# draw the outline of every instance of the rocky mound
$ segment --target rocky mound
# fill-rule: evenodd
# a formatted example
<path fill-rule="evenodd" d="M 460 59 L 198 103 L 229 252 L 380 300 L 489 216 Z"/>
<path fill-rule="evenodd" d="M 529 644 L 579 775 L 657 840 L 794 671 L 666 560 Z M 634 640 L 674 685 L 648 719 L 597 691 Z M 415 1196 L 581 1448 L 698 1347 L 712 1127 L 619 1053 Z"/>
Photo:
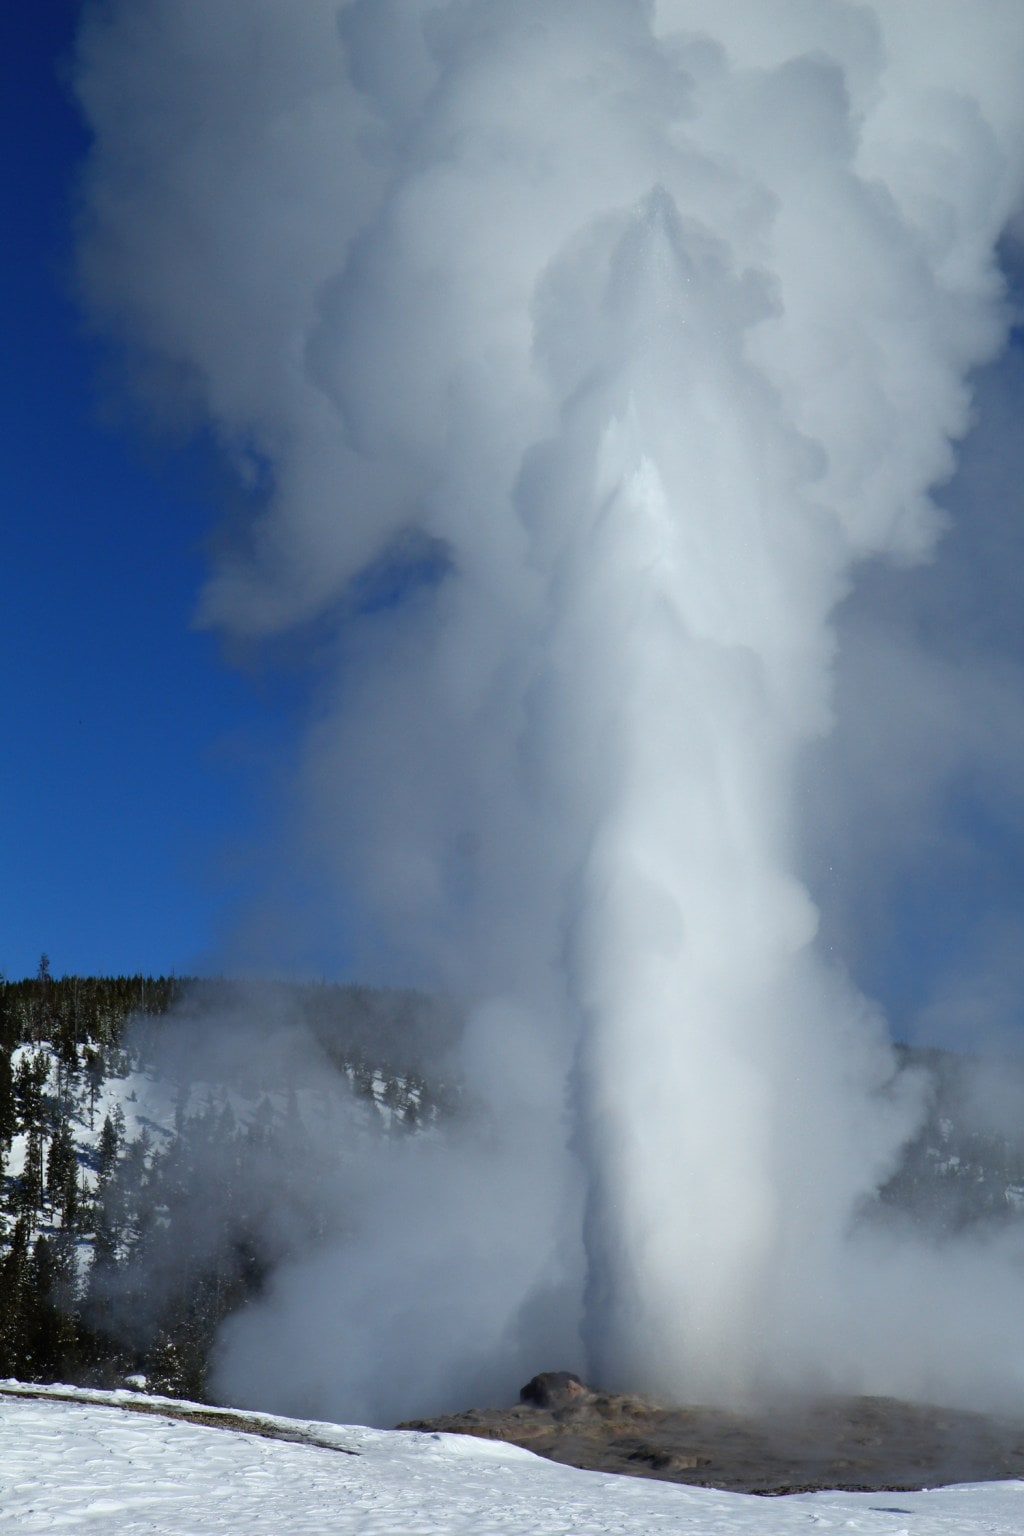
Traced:
<path fill-rule="evenodd" d="M 470 1410 L 434 1419 L 405 1422 L 399 1428 L 460 1433 L 509 1441 L 556 1461 L 579 1467 L 751 1493 L 774 1494 L 817 1489 L 909 1490 L 958 1482 L 1024 1478 L 1024 1422 L 876 1397 L 833 1399 L 779 1405 L 770 1413 L 752 1417 L 706 1407 L 668 1407 L 641 1397 L 593 1390 L 569 1372 L 546 1372 L 526 1383 L 515 1407 Z"/>

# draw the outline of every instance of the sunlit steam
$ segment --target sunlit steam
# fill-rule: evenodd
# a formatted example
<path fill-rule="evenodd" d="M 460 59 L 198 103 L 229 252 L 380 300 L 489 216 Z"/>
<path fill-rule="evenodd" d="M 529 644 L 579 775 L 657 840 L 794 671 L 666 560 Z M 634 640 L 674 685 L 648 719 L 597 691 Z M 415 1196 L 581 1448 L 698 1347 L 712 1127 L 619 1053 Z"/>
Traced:
<path fill-rule="evenodd" d="M 189 399 L 254 486 L 251 536 L 212 573 L 202 616 L 237 634 L 269 634 L 325 613 L 338 622 L 339 679 L 310 742 L 306 788 L 362 967 L 388 964 L 471 1005 L 461 1070 L 484 1127 L 397 1150 L 350 1207 L 345 1233 L 281 1275 L 267 1301 L 228 1327 L 219 1371 L 223 1391 L 270 1404 L 383 1419 L 509 1390 L 538 1368 L 578 1367 L 606 1385 L 733 1401 L 786 1385 L 1005 1399 L 1024 1386 L 1024 1368 L 1003 1347 L 1024 1297 L 1012 1254 L 951 1250 L 942 1259 L 859 1220 L 917 1122 L 920 1084 L 899 1078 L 883 1022 L 819 941 L 800 798 L 805 753 L 833 729 L 834 614 L 865 562 L 929 559 L 944 523 L 931 500 L 971 422 L 970 373 L 1004 346 L 1008 322 L 996 245 L 1019 203 L 1024 162 L 1024 14 L 1016 0 L 659 0 L 207 0 L 113 0 L 87 16 L 77 86 L 97 139 L 88 171 L 82 270 L 89 303 L 131 346 L 144 388 Z M 928 1312 L 961 1342 L 938 1359 Z M 979 1319 L 966 1297 L 984 1286 L 990 1302 Z"/>

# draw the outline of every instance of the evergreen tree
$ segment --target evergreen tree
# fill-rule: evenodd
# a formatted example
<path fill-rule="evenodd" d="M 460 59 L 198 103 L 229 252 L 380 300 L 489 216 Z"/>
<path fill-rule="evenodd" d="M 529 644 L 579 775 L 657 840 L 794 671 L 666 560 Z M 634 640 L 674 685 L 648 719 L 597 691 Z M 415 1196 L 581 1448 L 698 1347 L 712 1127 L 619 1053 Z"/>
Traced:
<path fill-rule="evenodd" d="M 27 1220 L 22 1215 L 16 1222 L 10 1246 L 0 1266 L 0 1374 L 7 1376 L 17 1375 L 22 1361 L 22 1342 L 24 1335 L 24 1319 L 29 1230 Z"/>
<path fill-rule="evenodd" d="M 18 1129 L 27 1130 L 40 1120 L 42 1112 L 42 1085 L 46 1078 L 48 1070 L 48 1061 L 37 1051 L 32 1057 L 24 1053 L 20 1058 L 14 1076 L 13 1088 Z"/>
<path fill-rule="evenodd" d="M 11 1061 L 11 1051 L 9 1047 L 0 1047 L 0 1144 L 9 1148 L 17 1129 L 17 1112 L 14 1089 L 14 1077 Z"/>
<path fill-rule="evenodd" d="M 34 1224 L 41 1213 L 43 1190 L 43 1147 L 41 1127 L 37 1121 L 29 1125 L 23 1170 L 19 1182 L 19 1208 L 28 1220 Z"/>
<path fill-rule="evenodd" d="M 56 1371 L 60 1350 L 60 1320 L 53 1302 L 54 1267 L 50 1243 L 44 1234 L 36 1238 L 27 1266 L 20 1346 L 19 1373 L 31 1380 L 49 1380 Z"/>
<path fill-rule="evenodd" d="M 99 1182 L 101 1186 L 106 1184 L 116 1164 L 121 1145 L 121 1135 L 115 1117 L 108 1112 L 105 1117 L 99 1140 L 97 1166 Z"/>
<path fill-rule="evenodd" d="M 40 958 L 37 974 L 37 985 L 33 1013 L 33 1038 L 37 1045 L 49 1040 L 52 1034 L 53 1006 L 49 957 L 44 951 Z"/>
<path fill-rule="evenodd" d="M 85 1297 L 85 1309 L 92 1325 L 104 1332 L 109 1332 L 113 1321 L 112 1301 L 118 1269 L 118 1230 L 104 1198 L 97 1202 L 93 1239 L 93 1250 Z"/>
<path fill-rule="evenodd" d="M 178 1341 L 173 1334 L 166 1329 L 161 1329 L 154 1343 L 145 1356 L 144 1370 L 149 1390 L 166 1396 L 181 1397 L 188 1395 L 185 1386 L 187 1372 L 183 1352 Z"/>
<path fill-rule="evenodd" d="M 55 1233 L 52 1244 L 53 1266 L 53 1299 L 63 1313 L 72 1319 L 77 1316 L 78 1289 L 77 1262 L 77 1235 L 72 1225 L 65 1222 Z"/>
<path fill-rule="evenodd" d="M 52 1211 L 61 1211 L 64 1223 L 77 1206 L 78 1168 L 76 1152 L 68 1119 L 60 1118 L 50 1143 L 46 1174 L 46 1193 L 48 1203 Z"/>
<path fill-rule="evenodd" d="M 89 1096 L 89 1128 L 93 1131 L 95 1122 L 95 1109 L 96 1101 L 103 1083 L 105 1074 L 105 1069 L 102 1051 L 90 1046 L 85 1049 L 85 1064 L 86 1078 Z"/>

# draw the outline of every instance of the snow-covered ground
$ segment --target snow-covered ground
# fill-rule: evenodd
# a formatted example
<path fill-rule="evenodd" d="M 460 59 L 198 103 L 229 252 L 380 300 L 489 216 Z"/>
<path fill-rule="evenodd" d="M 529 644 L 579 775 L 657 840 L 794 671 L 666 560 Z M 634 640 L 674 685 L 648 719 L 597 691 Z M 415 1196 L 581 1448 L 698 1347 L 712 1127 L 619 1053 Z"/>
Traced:
<path fill-rule="evenodd" d="M 239 1415 L 251 1432 L 186 1422 L 162 1414 L 131 1412 L 128 1404 L 176 1407 L 165 1400 L 55 1388 L 15 1388 L 10 1382 L 0 1389 L 0 1528 L 4 1533 L 57 1531 L 100 1536 L 207 1536 L 496 1536 L 653 1536 L 662 1532 L 688 1536 L 860 1532 L 875 1536 L 1014 1536 L 1024 1530 L 1024 1482 L 967 1485 L 919 1493 L 824 1493 L 767 1499 L 574 1470 L 503 1444 L 453 1436 L 312 1424 L 260 1415 Z"/>

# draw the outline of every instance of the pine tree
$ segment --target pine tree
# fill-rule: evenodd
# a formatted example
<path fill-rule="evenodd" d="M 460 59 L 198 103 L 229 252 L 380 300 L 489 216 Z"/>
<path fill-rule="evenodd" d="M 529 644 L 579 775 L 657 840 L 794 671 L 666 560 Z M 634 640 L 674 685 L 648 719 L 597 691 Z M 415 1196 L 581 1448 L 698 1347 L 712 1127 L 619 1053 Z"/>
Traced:
<path fill-rule="evenodd" d="M 21 1350 L 24 1333 L 24 1319 L 29 1232 L 27 1220 L 22 1215 L 16 1223 L 10 1247 L 0 1266 L 0 1374 L 7 1376 L 17 1375 L 22 1362 Z"/>
<path fill-rule="evenodd" d="M 94 1129 L 96 1100 L 103 1085 L 105 1073 L 104 1059 L 102 1051 L 90 1046 L 85 1049 L 85 1065 L 86 1077 L 89 1095 L 89 1125 L 90 1131 Z"/>
<path fill-rule="evenodd" d="M 77 1204 L 77 1182 L 78 1170 L 76 1153 L 69 1122 L 65 1116 L 58 1123 L 50 1143 L 46 1174 L 46 1195 L 51 1211 L 62 1211 L 62 1220 L 66 1220 L 69 1209 L 73 1212 Z"/>
<path fill-rule="evenodd" d="M 42 1131 L 37 1121 L 29 1126 L 23 1170 L 19 1182 L 19 1206 L 22 1213 L 33 1223 L 38 1219 L 41 1211 L 43 1192 L 43 1152 Z"/>
<path fill-rule="evenodd" d="M 103 1332 L 110 1330 L 113 1315 L 112 1300 L 115 1279 L 118 1269 L 118 1230 L 105 1201 L 101 1199 L 97 1205 L 94 1228 L 92 1261 L 89 1272 L 85 1301 L 85 1309 L 91 1323 Z"/>
<path fill-rule="evenodd" d="M 41 1112 L 41 1086 L 36 1068 L 37 1058 L 23 1054 L 20 1058 L 15 1072 L 13 1087 L 16 1111 L 17 1125 L 19 1129 L 26 1130 L 39 1119 Z"/>
<path fill-rule="evenodd" d="M 50 972 L 50 959 L 44 951 L 40 958 L 37 974 L 37 982 L 33 1020 L 33 1037 L 37 1045 L 50 1039 L 52 1034 L 53 1012 L 52 986 Z"/>
<path fill-rule="evenodd" d="M 73 1318 L 77 1312 L 78 1292 L 77 1257 L 77 1235 L 72 1225 L 65 1222 L 55 1233 L 52 1244 L 53 1258 L 53 1290 L 54 1300 L 63 1313 Z"/>
<path fill-rule="evenodd" d="M 184 1396 L 186 1371 L 180 1344 L 171 1332 L 161 1328 L 154 1343 L 145 1357 L 144 1368 L 149 1390 L 167 1396 Z"/>
<path fill-rule="evenodd" d="M 121 1144 L 121 1137 L 114 1117 L 108 1112 L 104 1119 L 99 1141 L 97 1166 L 99 1182 L 102 1187 L 109 1179 L 117 1162 Z"/>
<path fill-rule="evenodd" d="M 44 1380 L 52 1377 L 58 1362 L 60 1327 L 59 1320 L 52 1298 L 54 1267 L 50 1243 L 44 1234 L 36 1238 L 27 1266 L 22 1321 L 20 1373 L 32 1380 Z"/>
<path fill-rule="evenodd" d="M 17 1129 L 17 1113 L 14 1089 L 14 1076 L 11 1063 L 11 1047 L 0 1047 L 0 1145 L 9 1148 Z"/>

